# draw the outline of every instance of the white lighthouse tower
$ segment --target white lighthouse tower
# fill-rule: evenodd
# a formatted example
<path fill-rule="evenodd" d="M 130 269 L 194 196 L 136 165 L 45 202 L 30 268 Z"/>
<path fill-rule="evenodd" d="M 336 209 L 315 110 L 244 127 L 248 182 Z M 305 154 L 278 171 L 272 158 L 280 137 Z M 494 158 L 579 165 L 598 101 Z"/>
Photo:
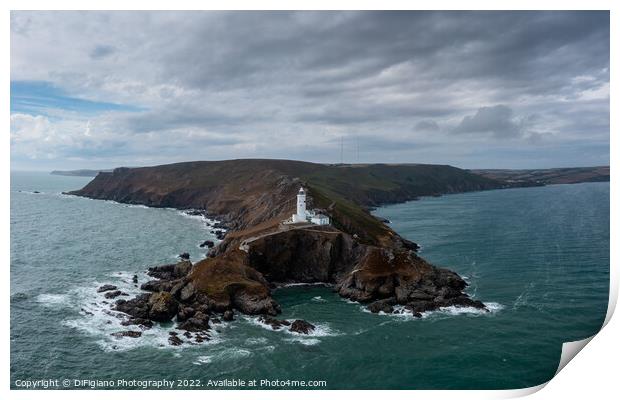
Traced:
<path fill-rule="evenodd" d="M 299 191 L 297 195 L 297 209 L 296 214 L 293 215 L 292 219 L 294 223 L 301 222 L 307 222 L 306 209 L 306 193 L 302 187 Z"/>

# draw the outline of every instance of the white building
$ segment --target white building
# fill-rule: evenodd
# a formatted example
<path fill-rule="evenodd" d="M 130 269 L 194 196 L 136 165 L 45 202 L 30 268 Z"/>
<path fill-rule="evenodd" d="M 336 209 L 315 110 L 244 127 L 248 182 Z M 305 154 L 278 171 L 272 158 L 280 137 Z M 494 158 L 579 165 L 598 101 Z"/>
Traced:
<path fill-rule="evenodd" d="M 293 223 L 303 222 L 307 222 L 306 207 L 306 194 L 302 186 L 299 191 L 297 195 L 297 209 L 296 214 L 293 214 L 292 219 Z"/>
<path fill-rule="evenodd" d="M 290 222 L 297 223 L 310 222 L 317 225 L 330 225 L 330 220 L 328 216 L 318 213 L 313 210 L 306 210 L 306 193 L 302 186 L 299 191 L 297 195 L 297 208 L 296 213 L 292 215 Z"/>
<path fill-rule="evenodd" d="M 310 221 L 315 224 L 318 225 L 328 225 L 330 224 L 330 220 L 329 217 L 323 214 L 315 214 L 311 219 Z"/>

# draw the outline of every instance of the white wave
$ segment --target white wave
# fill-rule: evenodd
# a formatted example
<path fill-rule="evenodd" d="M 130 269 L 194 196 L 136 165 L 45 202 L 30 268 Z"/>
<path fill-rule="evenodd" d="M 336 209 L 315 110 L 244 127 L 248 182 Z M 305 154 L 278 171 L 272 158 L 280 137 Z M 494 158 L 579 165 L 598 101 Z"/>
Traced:
<path fill-rule="evenodd" d="M 311 300 L 315 302 L 326 302 L 328 301 L 324 299 L 320 296 L 316 296 L 311 299 Z"/>
<path fill-rule="evenodd" d="M 297 337 L 295 338 L 285 339 L 285 341 L 292 342 L 297 342 L 307 346 L 317 345 L 318 344 L 322 342 L 318 339 L 314 338 L 305 338 Z"/>
<path fill-rule="evenodd" d="M 121 204 L 127 208 L 138 208 L 145 209 L 149 209 L 152 207 L 144 206 L 146 205 L 136 204 L 126 204 L 118 203 Z"/>
<path fill-rule="evenodd" d="M 225 360 L 245 358 L 251 356 L 252 352 L 249 350 L 243 348 L 239 348 L 235 347 L 229 348 L 228 347 L 213 355 L 214 358 L 218 360 Z"/>
<path fill-rule="evenodd" d="M 312 282 L 310 283 L 291 283 L 281 284 L 280 287 L 288 287 L 307 286 L 330 286 L 330 284 L 326 282 Z"/>
<path fill-rule="evenodd" d="M 488 311 L 472 307 L 464 307 L 456 306 L 442 307 L 437 310 L 429 311 L 420 313 L 422 317 L 415 317 L 412 311 L 401 305 L 395 305 L 393 313 L 387 313 L 380 311 L 377 315 L 389 316 L 409 320 L 416 320 L 439 316 L 454 316 L 467 314 L 476 315 L 488 315 L 493 314 L 503 309 L 504 306 L 495 302 L 484 303 Z M 360 305 L 360 309 L 364 312 L 371 313 L 366 307 Z"/>
<path fill-rule="evenodd" d="M 58 305 L 62 305 L 69 306 L 69 296 L 66 294 L 41 294 L 36 297 L 36 301 L 44 306 L 49 307 L 54 307 Z"/>
<path fill-rule="evenodd" d="M 195 342 L 193 333 L 191 339 L 184 336 L 184 331 L 176 329 L 171 323 L 165 324 L 154 323 L 152 328 L 144 329 L 136 325 L 125 326 L 120 323 L 131 317 L 121 312 L 113 311 L 111 307 L 117 299 L 105 299 L 105 293 L 97 293 L 97 289 L 102 283 L 98 281 L 89 286 L 76 288 L 63 295 L 42 295 L 40 299 L 43 302 L 53 301 L 63 303 L 77 311 L 79 315 L 75 318 L 68 318 L 60 323 L 94 338 L 96 343 L 105 351 L 124 351 L 142 347 L 150 347 L 180 350 L 198 345 L 203 346 L 210 346 L 223 341 L 219 330 L 212 329 L 207 332 L 210 338 L 201 343 Z M 128 294 L 119 298 L 129 299 L 138 294 L 145 293 L 135 286 L 132 280 L 134 274 L 138 275 L 138 282 L 143 282 L 149 278 L 144 271 L 140 272 L 119 271 L 108 275 L 111 277 L 105 282 L 117 286 L 119 290 Z M 137 338 L 129 337 L 118 337 L 112 336 L 113 332 L 128 331 L 141 331 L 141 336 Z M 170 332 L 176 332 L 178 336 L 183 342 L 180 346 L 172 347 L 168 342 Z"/>
<path fill-rule="evenodd" d="M 334 330 L 326 323 L 311 323 L 316 327 L 310 333 L 306 334 L 295 332 L 289 330 L 290 326 L 283 326 L 278 329 L 274 329 L 271 325 L 261 322 L 258 317 L 254 317 L 244 316 L 245 320 L 252 324 L 271 331 L 283 332 L 289 335 L 295 336 L 308 337 L 318 337 L 337 336 L 342 335 L 342 333 Z M 292 323 L 296 319 L 287 319 L 287 321 Z"/>
<path fill-rule="evenodd" d="M 201 356 L 197 357 L 196 361 L 193 362 L 193 364 L 197 365 L 208 364 L 212 362 L 212 357 L 210 356 Z"/>
<path fill-rule="evenodd" d="M 268 339 L 264 337 L 258 337 L 256 338 L 249 338 L 245 340 L 245 343 L 249 345 L 266 344 L 268 341 Z"/>

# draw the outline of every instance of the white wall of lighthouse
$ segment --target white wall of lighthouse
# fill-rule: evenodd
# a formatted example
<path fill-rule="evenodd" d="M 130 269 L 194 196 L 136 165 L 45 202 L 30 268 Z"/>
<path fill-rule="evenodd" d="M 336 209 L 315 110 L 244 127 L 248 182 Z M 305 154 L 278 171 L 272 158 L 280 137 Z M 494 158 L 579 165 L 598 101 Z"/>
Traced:
<path fill-rule="evenodd" d="M 305 222 L 306 220 L 306 194 L 303 188 L 300 188 L 300 189 L 297 195 L 297 207 L 296 214 L 293 216 L 294 222 Z"/>

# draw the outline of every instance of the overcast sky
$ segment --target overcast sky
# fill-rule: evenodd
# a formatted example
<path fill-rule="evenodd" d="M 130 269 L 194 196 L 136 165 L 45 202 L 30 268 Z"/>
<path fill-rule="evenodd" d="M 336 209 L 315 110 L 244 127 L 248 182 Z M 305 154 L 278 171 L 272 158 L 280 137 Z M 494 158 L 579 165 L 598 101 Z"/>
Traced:
<path fill-rule="evenodd" d="M 468 168 L 531 168 L 609 164 L 609 12 L 229 12 L 11 12 L 11 164 L 14 169 L 63 169 L 150 165 L 182 161 L 240 158 L 283 158 L 322 162 L 340 162 L 342 141 L 344 162 L 415 162 L 448 164 Z"/>

